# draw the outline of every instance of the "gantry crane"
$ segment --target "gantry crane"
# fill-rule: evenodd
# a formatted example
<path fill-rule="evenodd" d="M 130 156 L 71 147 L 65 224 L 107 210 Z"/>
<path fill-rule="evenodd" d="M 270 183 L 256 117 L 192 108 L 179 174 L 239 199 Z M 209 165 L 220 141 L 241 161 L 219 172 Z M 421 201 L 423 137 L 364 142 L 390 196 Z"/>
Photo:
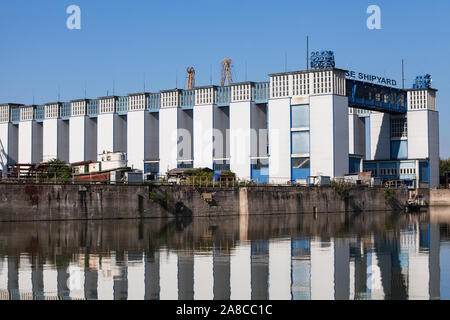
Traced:
<path fill-rule="evenodd" d="M 195 86 L 195 69 L 192 67 L 188 67 L 187 70 L 188 75 L 187 86 L 187 90 L 193 90 Z"/>
<path fill-rule="evenodd" d="M 232 59 L 228 58 L 224 58 L 221 63 L 222 67 L 222 73 L 221 82 L 221 86 L 224 86 L 226 81 L 227 80 L 228 80 L 228 84 L 229 86 L 232 82 L 231 68 Z"/>

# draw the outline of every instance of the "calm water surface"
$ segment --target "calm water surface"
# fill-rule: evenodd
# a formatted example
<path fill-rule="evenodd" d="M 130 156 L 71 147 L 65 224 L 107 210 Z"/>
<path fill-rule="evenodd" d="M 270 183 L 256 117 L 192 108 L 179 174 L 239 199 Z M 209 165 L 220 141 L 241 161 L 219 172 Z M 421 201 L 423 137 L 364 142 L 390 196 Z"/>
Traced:
<path fill-rule="evenodd" d="M 135 220 L 79 222 L 0 223 L 0 299 L 127 299 L 132 300 L 151 299 L 291 299 L 298 300 L 321 299 L 450 299 L 450 217 L 450 209 L 410 215 L 389 213 L 361 213 L 356 215 L 334 214 L 242 217 L 228 218 L 209 218 L 181 220 Z"/>

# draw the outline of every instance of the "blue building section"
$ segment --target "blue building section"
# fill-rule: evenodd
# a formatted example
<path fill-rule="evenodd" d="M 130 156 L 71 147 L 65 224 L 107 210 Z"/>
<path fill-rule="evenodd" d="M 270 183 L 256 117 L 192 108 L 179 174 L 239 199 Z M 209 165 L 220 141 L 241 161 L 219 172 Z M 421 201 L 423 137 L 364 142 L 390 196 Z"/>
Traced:
<path fill-rule="evenodd" d="M 294 158 L 290 161 L 292 161 L 291 168 L 291 180 L 295 182 L 296 180 L 303 179 L 307 179 L 310 174 L 310 158 Z"/>
<path fill-rule="evenodd" d="M 408 157 L 408 141 L 406 140 L 399 140 L 397 141 L 391 141 L 391 159 L 407 159 Z"/>
<path fill-rule="evenodd" d="M 349 173 L 357 173 L 361 171 L 360 168 L 361 158 L 357 157 L 349 157 Z"/>
<path fill-rule="evenodd" d="M 255 160 L 252 160 L 251 167 L 251 177 L 252 181 L 253 181 L 260 184 L 269 182 L 269 164 L 268 159 L 259 159 Z"/>
<path fill-rule="evenodd" d="M 420 162 L 419 165 L 419 181 L 422 182 L 429 182 L 429 166 L 427 162 Z"/>
<path fill-rule="evenodd" d="M 356 108 L 396 114 L 403 114 L 407 112 L 406 101 L 407 94 L 405 90 L 370 83 L 351 79 L 346 79 L 346 88 L 347 92 L 346 95 L 349 100 L 349 106 Z"/>

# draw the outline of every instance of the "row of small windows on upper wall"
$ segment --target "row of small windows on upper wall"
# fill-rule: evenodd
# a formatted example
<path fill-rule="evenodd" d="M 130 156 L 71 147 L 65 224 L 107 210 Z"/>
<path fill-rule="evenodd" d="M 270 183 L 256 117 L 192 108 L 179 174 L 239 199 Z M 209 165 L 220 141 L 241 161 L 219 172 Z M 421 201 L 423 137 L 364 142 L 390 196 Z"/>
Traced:
<path fill-rule="evenodd" d="M 414 168 L 401 168 L 400 170 L 400 174 L 405 175 L 412 175 L 416 174 L 416 169 Z"/>
<path fill-rule="evenodd" d="M 0 122 L 6 122 L 10 121 L 10 117 L 9 106 L 0 106 Z"/>
<path fill-rule="evenodd" d="M 104 99 L 100 100 L 100 113 L 110 113 L 115 112 L 115 99 L 113 98 L 107 98 L 109 99 Z"/>
<path fill-rule="evenodd" d="M 394 176 L 398 175 L 399 171 L 399 170 L 395 168 L 385 169 L 384 168 L 379 170 L 381 172 L 379 172 L 381 176 Z M 414 168 L 400 168 L 400 174 L 403 175 L 415 175 L 416 173 L 416 169 Z M 367 172 L 372 172 L 373 177 L 374 176 L 378 176 L 378 170 L 376 169 L 365 169 L 362 171 Z"/>
<path fill-rule="evenodd" d="M 436 94 L 434 91 L 422 90 L 418 90 L 416 91 L 412 91 L 408 92 L 409 108 L 410 110 L 427 109 L 432 110 L 436 110 Z"/>

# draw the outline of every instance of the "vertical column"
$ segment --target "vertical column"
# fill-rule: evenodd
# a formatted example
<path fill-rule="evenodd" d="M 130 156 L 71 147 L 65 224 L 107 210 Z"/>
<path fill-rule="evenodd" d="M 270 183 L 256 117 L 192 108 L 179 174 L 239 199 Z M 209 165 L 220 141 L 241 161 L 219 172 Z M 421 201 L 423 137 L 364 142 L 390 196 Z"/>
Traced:
<path fill-rule="evenodd" d="M 251 145 L 251 111 L 252 102 L 232 102 L 230 105 L 230 111 L 229 115 L 230 121 L 230 169 L 236 174 L 237 178 L 247 180 L 251 179 L 250 165 Z"/>
<path fill-rule="evenodd" d="M 178 129 L 177 127 L 178 123 L 178 108 L 174 107 L 167 107 L 165 108 L 161 108 L 159 116 L 160 118 L 159 134 L 160 140 L 159 146 L 160 170 L 160 175 L 166 175 L 167 171 L 172 169 L 177 168 L 177 159 L 178 155 L 177 153 L 178 145 L 177 147 Z"/>
<path fill-rule="evenodd" d="M 221 161 L 215 161 L 224 164 L 229 163 L 230 153 L 230 106 L 215 106 L 211 109 L 213 109 L 213 151 L 212 156 L 214 160 L 223 160 Z"/>
<path fill-rule="evenodd" d="M 192 254 L 181 252 L 178 256 L 178 300 L 194 300 L 194 257 Z"/>
<path fill-rule="evenodd" d="M 230 294 L 232 300 L 250 300 L 252 292 L 251 281 L 252 274 L 251 273 L 251 264 L 252 260 L 251 255 L 251 246 L 245 243 L 241 242 L 232 252 L 230 258 Z"/>
<path fill-rule="evenodd" d="M 178 123 L 177 126 L 178 135 L 177 140 L 178 141 L 177 148 L 177 163 L 182 160 L 192 162 L 194 154 L 193 153 L 193 110 L 187 109 L 186 110 L 179 108 L 177 118 Z"/>
<path fill-rule="evenodd" d="M 210 104 L 206 105 L 198 105 L 194 106 L 193 115 L 193 140 L 194 162 L 194 167 L 197 168 L 205 168 L 204 167 L 212 169 L 213 167 L 213 114 L 214 106 Z"/>
<path fill-rule="evenodd" d="M 348 109 L 348 97 L 333 95 L 320 95 L 318 96 L 310 96 L 310 150 L 311 172 L 312 177 L 321 175 L 333 177 L 342 177 L 349 172 L 349 150 Z"/>
<path fill-rule="evenodd" d="M 307 239 L 298 239 L 296 240 L 292 240 L 292 285 L 291 294 L 293 300 L 311 300 L 311 272 L 310 249 L 310 241 Z"/>
<path fill-rule="evenodd" d="M 160 300 L 178 300 L 178 258 L 177 254 L 165 249 L 160 252 Z"/>
<path fill-rule="evenodd" d="M 333 300 L 335 297 L 335 262 L 334 241 L 324 242 L 319 239 L 311 240 L 311 300 Z"/>
<path fill-rule="evenodd" d="M 366 290 L 368 297 L 374 300 L 382 300 L 385 298 L 385 294 L 383 284 L 382 272 L 380 266 L 380 261 L 377 253 L 375 251 L 367 253 L 367 288 Z"/>
<path fill-rule="evenodd" d="M 127 257 L 124 252 L 116 252 L 116 266 L 114 274 L 114 283 L 113 288 L 114 296 L 114 300 L 127 300 L 128 296 L 128 264 Z"/>
<path fill-rule="evenodd" d="M 429 259 L 430 281 L 429 290 L 431 299 L 440 299 L 440 227 L 438 223 L 434 222 L 430 222 L 430 244 Z"/>
<path fill-rule="evenodd" d="M 269 300 L 291 300 L 291 269 L 292 261 L 291 240 L 274 240 L 269 242 Z"/>
<path fill-rule="evenodd" d="M 19 272 L 18 267 L 19 263 L 18 259 L 20 259 L 16 256 L 8 256 L 8 279 L 7 283 L 8 283 L 7 287 L 10 295 L 11 300 L 20 300 L 19 283 Z"/>
<path fill-rule="evenodd" d="M 19 126 L 19 139 L 18 144 L 19 148 L 18 153 L 18 162 L 27 164 L 32 163 L 37 163 L 42 161 L 42 157 L 43 129 L 42 124 L 31 120 L 29 121 L 21 121 L 18 126 Z"/>
<path fill-rule="evenodd" d="M 420 169 L 421 182 L 428 182 L 429 188 L 434 188 L 439 185 L 439 115 L 436 109 L 436 96 L 437 90 L 430 88 L 430 83 L 419 83 L 416 77 L 416 83 L 413 89 L 408 91 L 408 109 L 407 113 L 408 129 L 408 157 L 412 159 L 419 159 L 428 160 L 427 165 Z"/>
<path fill-rule="evenodd" d="M 335 266 L 334 274 L 335 282 L 335 300 L 348 300 L 350 296 L 350 250 L 348 240 L 339 238 L 335 240 L 335 254 L 334 258 Z"/>
<path fill-rule="evenodd" d="M 104 97 L 99 99 L 98 131 L 98 153 L 100 154 L 104 152 L 126 152 L 127 148 L 127 119 L 126 115 L 121 116 L 116 113 L 118 101 L 118 98 L 114 96 Z M 123 98 L 120 98 L 120 109 L 123 110 Z"/>
<path fill-rule="evenodd" d="M 68 269 L 69 277 L 69 281 L 68 286 L 70 291 L 69 295 L 71 300 L 84 300 L 85 298 L 84 283 L 85 285 L 85 258 L 84 254 L 77 254 L 73 256 L 78 260 L 70 263 Z"/>
<path fill-rule="evenodd" d="M 8 286 L 8 258 L 0 255 L 0 292 L 3 299 L 7 298 L 4 296 L 8 296 L 9 299 Z"/>
<path fill-rule="evenodd" d="M 116 265 L 115 261 L 115 257 L 112 253 L 108 256 L 101 256 L 101 268 L 98 273 L 98 287 L 97 294 L 99 300 L 114 300 L 114 275 L 115 277 L 114 271 L 116 270 L 115 265 Z"/>
<path fill-rule="evenodd" d="M 99 114 L 97 119 L 98 123 L 98 128 L 97 126 L 98 134 L 98 154 L 105 152 L 115 152 L 120 150 L 115 149 L 116 145 L 115 144 L 115 130 L 117 130 L 116 126 L 116 122 L 118 118 L 118 115 L 114 113 L 107 113 L 105 114 Z M 119 151 L 125 151 L 124 149 Z"/>
<path fill-rule="evenodd" d="M 212 300 L 214 296 L 214 279 L 213 260 L 213 256 L 210 254 L 194 254 L 194 300 Z"/>
<path fill-rule="evenodd" d="M 39 264 L 39 257 L 35 256 L 34 256 L 30 259 L 32 259 L 32 275 L 31 273 L 32 286 L 33 298 L 36 300 L 44 300 L 45 298 L 44 281 L 44 270 L 43 266 Z"/>
<path fill-rule="evenodd" d="M 145 300 L 159 300 L 160 296 L 160 280 L 159 276 L 160 272 L 159 268 L 160 264 L 159 257 L 159 252 L 155 251 L 156 252 L 148 252 L 145 257 Z"/>
<path fill-rule="evenodd" d="M 354 288 L 355 294 L 355 298 L 359 298 L 361 294 L 365 294 L 366 292 L 367 278 L 367 268 L 366 255 L 362 254 L 362 255 L 355 259 L 355 290 Z"/>
<path fill-rule="evenodd" d="M 360 118 L 356 112 L 349 115 L 349 154 L 362 156 L 364 159 L 366 150 L 365 131 L 365 118 Z"/>
<path fill-rule="evenodd" d="M 64 265 L 58 265 L 57 268 L 57 294 L 60 299 L 65 300 L 69 300 L 70 298 L 69 279 L 70 274 L 69 273 L 68 266 Z"/>
<path fill-rule="evenodd" d="M 416 223 L 415 229 L 413 234 L 414 236 L 413 240 L 414 242 L 413 246 L 411 246 L 409 254 L 408 269 L 409 272 L 408 277 L 408 296 L 410 300 L 424 300 L 430 298 L 430 292 L 429 283 L 430 285 L 429 254 L 426 252 L 421 252 L 420 247 L 420 225 Z"/>
<path fill-rule="evenodd" d="M 144 257 L 142 253 L 134 253 L 132 258 L 131 253 L 128 253 L 128 300 L 144 300 L 145 296 L 145 279 L 145 270 Z"/>
<path fill-rule="evenodd" d="M 136 169 L 143 170 L 144 168 L 144 161 L 148 156 L 148 152 L 147 143 L 149 135 L 149 131 L 147 127 L 149 122 L 150 115 L 148 111 L 141 110 L 143 111 L 138 111 L 128 112 L 127 117 L 127 150 L 128 166 Z"/>
<path fill-rule="evenodd" d="M 32 266 L 30 262 L 30 257 L 26 255 L 20 255 L 20 267 L 18 271 L 18 282 L 19 288 L 20 300 L 33 300 L 33 291 L 32 270 Z"/>
<path fill-rule="evenodd" d="M 269 247 L 268 242 L 264 241 L 258 241 L 256 242 L 252 242 L 251 257 L 251 289 L 252 287 L 251 296 L 252 300 L 269 300 L 268 291 L 269 262 Z"/>
<path fill-rule="evenodd" d="M 385 113 L 376 112 L 372 112 L 370 115 L 370 155 L 370 160 L 387 160 L 391 158 L 390 152 L 391 132 L 390 115 Z"/>
<path fill-rule="evenodd" d="M 9 122 L 0 123 L 0 166 L 3 172 L 6 172 L 8 168 L 8 165 L 14 165 L 18 160 L 18 136 L 19 134 L 18 129 L 18 125 L 15 125 Z"/>
<path fill-rule="evenodd" d="M 215 248 L 213 259 L 213 263 L 214 295 L 214 300 L 230 300 L 231 289 L 230 288 L 230 257 L 228 252 L 221 253 L 219 248 Z"/>
<path fill-rule="evenodd" d="M 89 262 L 89 264 L 85 270 L 84 294 L 86 299 L 89 300 L 98 300 L 98 280 L 99 279 L 98 272 L 98 263 L 95 264 L 97 265 L 91 266 Z M 93 255 L 87 255 L 87 256 L 89 260 L 94 259 L 98 261 L 98 257 Z"/>
<path fill-rule="evenodd" d="M 58 295 L 58 274 L 57 270 L 54 265 L 49 264 L 45 264 L 43 268 L 42 276 L 43 282 L 43 292 L 46 300 L 47 299 L 54 299 L 59 296 Z"/>
<path fill-rule="evenodd" d="M 86 116 L 72 116 L 69 121 L 69 160 L 71 163 L 90 160 L 95 162 L 97 159 L 97 119 Z"/>
<path fill-rule="evenodd" d="M 55 118 L 53 119 L 45 119 L 43 123 L 43 161 L 48 161 L 54 159 L 58 159 L 62 161 L 69 161 L 69 121 Z"/>

